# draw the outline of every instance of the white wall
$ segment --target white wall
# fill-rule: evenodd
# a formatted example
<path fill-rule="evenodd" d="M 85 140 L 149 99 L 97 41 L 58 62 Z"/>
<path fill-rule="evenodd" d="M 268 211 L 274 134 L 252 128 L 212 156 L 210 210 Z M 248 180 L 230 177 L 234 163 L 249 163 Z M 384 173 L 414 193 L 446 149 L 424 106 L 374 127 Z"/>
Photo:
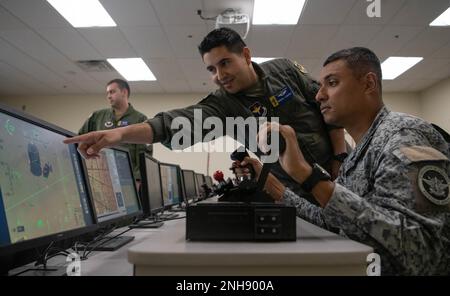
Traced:
<path fill-rule="evenodd" d="M 422 113 L 420 101 L 420 95 L 417 93 L 383 93 L 383 100 L 385 104 L 389 109 L 393 111 L 407 113 L 418 117 L 422 117 Z"/>
<path fill-rule="evenodd" d="M 426 90 L 420 93 L 420 98 L 422 114 L 424 119 L 430 122 L 438 125 L 444 129 L 448 132 L 450 132 L 450 78 L 447 78 Z"/>

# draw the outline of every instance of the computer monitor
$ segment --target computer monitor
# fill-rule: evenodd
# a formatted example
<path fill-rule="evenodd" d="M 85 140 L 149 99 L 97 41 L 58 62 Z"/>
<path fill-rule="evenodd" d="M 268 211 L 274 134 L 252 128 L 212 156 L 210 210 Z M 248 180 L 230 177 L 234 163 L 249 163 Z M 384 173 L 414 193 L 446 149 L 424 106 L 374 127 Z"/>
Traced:
<path fill-rule="evenodd" d="M 198 195 L 195 182 L 195 172 L 192 170 L 184 170 L 183 168 L 182 172 L 184 184 L 185 199 L 186 199 L 188 204 L 198 199 Z"/>
<path fill-rule="evenodd" d="M 205 184 L 204 177 L 204 175 L 199 173 L 195 173 L 196 182 L 197 186 L 198 194 L 201 199 L 203 199 L 207 196 L 205 196 L 205 191 L 203 187 L 201 186 Z"/>
<path fill-rule="evenodd" d="M 141 183 L 141 199 L 145 216 L 151 216 L 155 214 L 164 210 L 164 206 L 162 193 L 161 182 L 161 177 L 159 161 L 158 161 L 146 153 L 141 153 L 140 156 Z"/>
<path fill-rule="evenodd" d="M 128 149 L 121 147 L 116 147 L 112 148 L 101 149 L 99 158 L 84 160 L 85 168 L 87 172 L 89 189 L 94 206 L 98 224 L 104 227 L 117 224 L 124 221 L 129 221 L 142 215 L 142 211 L 133 174 L 131 160 Z"/>
<path fill-rule="evenodd" d="M 164 163 L 160 163 L 161 182 L 163 199 L 164 208 L 167 209 L 173 206 L 181 204 L 183 200 L 182 193 L 181 174 L 181 170 L 179 166 L 174 164 Z"/>
<path fill-rule="evenodd" d="M 86 186 L 86 180 L 82 169 L 80 156 L 75 145 L 65 145 L 62 140 L 75 134 L 6 106 L 0 105 L 0 258 L 0 265 L 3 272 L 9 268 L 35 261 L 36 257 L 27 257 L 25 262 L 11 262 L 10 258 L 19 252 L 43 247 L 55 242 L 71 238 L 93 231 L 97 228 Z M 9 263 L 4 263 L 4 259 Z"/>
<path fill-rule="evenodd" d="M 205 176 L 205 182 L 207 186 L 211 189 L 213 188 L 213 181 L 211 176 Z"/>

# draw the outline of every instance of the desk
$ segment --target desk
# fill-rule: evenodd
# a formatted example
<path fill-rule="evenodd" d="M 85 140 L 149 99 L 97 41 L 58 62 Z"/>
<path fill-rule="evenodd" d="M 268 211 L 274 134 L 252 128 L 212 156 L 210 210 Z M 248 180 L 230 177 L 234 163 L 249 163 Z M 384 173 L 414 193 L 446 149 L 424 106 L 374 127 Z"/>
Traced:
<path fill-rule="evenodd" d="M 367 255 L 373 252 L 372 248 L 327 231 L 298 218 L 297 223 L 298 240 L 294 242 L 191 242 L 185 240 L 185 220 L 178 220 L 167 223 L 163 226 L 162 231 L 153 233 L 149 239 L 128 248 L 128 260 L 134 267 L 134 275 L 222 276 L 243 275 L 266 276 L 301 275 L 366 275 Z"/>

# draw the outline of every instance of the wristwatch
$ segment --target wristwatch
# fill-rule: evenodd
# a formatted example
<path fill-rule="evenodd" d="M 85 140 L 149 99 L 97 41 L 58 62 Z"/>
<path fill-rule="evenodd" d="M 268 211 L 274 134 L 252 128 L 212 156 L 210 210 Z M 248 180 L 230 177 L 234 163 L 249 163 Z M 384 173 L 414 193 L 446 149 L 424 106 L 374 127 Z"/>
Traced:
<path fill-rule="evenodd" d="M 301 188 L 305 191 L 307 192 L 311 192 L 311 191 L 318 182 L 322 181 L 331 180 L 331 177 L 329 173 L 318 164 L 314 163 L 312 167 L 312 172 L 310 176 L 301 184 Z"/>
<path fill-rule="evenodd" d="M 349 153 L 344 152 L 336 155 L 335 155 L 332 157 L 333 159 L 338 161 L 342 163 L 347 158 L 348 154 Z"/>

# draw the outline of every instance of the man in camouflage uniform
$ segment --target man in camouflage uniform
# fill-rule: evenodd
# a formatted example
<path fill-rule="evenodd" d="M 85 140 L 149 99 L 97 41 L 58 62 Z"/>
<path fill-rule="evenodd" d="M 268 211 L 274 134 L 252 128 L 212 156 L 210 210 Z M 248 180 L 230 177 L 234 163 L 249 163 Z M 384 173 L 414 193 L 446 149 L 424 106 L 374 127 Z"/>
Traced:
<path fill-rule="evenodd" d="M 160 142 L 170 148 L 173 135 L 179 130 L 171 130 L 171 124 L 175 117 L 186 117 L 194 126 L 194 109 L 201 109 L 203 120 L 212 117 L 220 118 L 224 124 L 227 117 L 241 117 L 245 119 L 251 117 L 279 117 L 280 123 L 292 125 L 297 133 L 297 139 L 300 146 L 305 152 L 305 156 L 310 163 L 317 162 L 336 175 L 340 164 L 333 156 L 341 154 L 346 151 L 343 129 L 325 124 L 318 105 L 314 98 L 318 89 L 318 84 L 307 75 L 305 69 L 298 64 L 286 59 L 278 59 L 259 65 L 251 62 L 250 50 L 236 32 L 227 28 L 215 29 L 207 35 L 199 46 L 199 50 L 207 69 L 210 73 L 212 80 L 221 88 L 210 94 L 199 103 L 188 107 L 159 113 L 145 124 L 114 130 L 114 133 L 99 133 L 80 138 L 74 138 L 70 141 L 81 141 L 80 150 L 87 157 L 87 148 L 92 149 L 88 156 L 95 155 L 100 148 L 118 141 L 149 143 Z M 301 188 L 277 165 L 273 171 L 282 182 L 300 194 Z M 193 132 L 191 144 L 194 144 L 196 139 L 202 139 L 210 130 L 202 130 L 203 135 L 195 137 Z M 248 145 L 249 139 L 246 133 L 246 143 L 242 144 Z M 223 135 L 227 132 L 224 125 Z"/>
<path fill-rule="evenodd" d="M 129 103 L 130 89 L 129 85 L 125 80 L 119 79 L 114 79 L 107 83 L 107 98 L 111 106 L 112 107 L 93 112 L 91 116 L 87 119 L 79 131 L 79 135 L 94 131 L 113 129 L 118 127 L 122 127 L 137 123 L 141 123 L 147 120 L 146 116 L 133 108 L 133 106 Z M 140 179 L 139 164 L 139 153 L 146 151 L 152 155 L 152 149 L 151 145 L 147 146 L 144 145 L 128 144 L 127 145 L 123 145 L 129 149 L 132 162 L 135 179 Z"/>
<path fill-rule="evenodd" d="M 344 126 L 358 145 L 341 166 L 337 180 L 333 182 L 315 164 L 311 167 L 304 159 L 295 139 L 295 134 L 290 126 L 269 125 L 260 131 L 261 138 L 270 129 L 278 129 L 287 142 L 287 149 L 280 159 L 283 168 L 300 184 L 310 190 L 322 207 L 312 205 L 288 189 L 284 188 L 272 175 L 266 188 L 274 198 L 296 206 L 300 217 L 324 228 L 336 230 L 350 238 L 373 247 L 380 256 L 382 274 L 423 275 L 449 274 L 450 226 L 450 172 L 449 147 L 440 134 L 428 123 L 420 119 L 406 114 L 389 111 L 383 104 L 381 93 L 381 69 L 379 61 L 374 53 L 364 48 L 352 48 L 332 54 L 324 64 L 321 75 L 321 86 L 316 98 L 320 103 L 326 123 Z M 255 160 L 247 159 L 250 163 L 255 164 Z"/>

